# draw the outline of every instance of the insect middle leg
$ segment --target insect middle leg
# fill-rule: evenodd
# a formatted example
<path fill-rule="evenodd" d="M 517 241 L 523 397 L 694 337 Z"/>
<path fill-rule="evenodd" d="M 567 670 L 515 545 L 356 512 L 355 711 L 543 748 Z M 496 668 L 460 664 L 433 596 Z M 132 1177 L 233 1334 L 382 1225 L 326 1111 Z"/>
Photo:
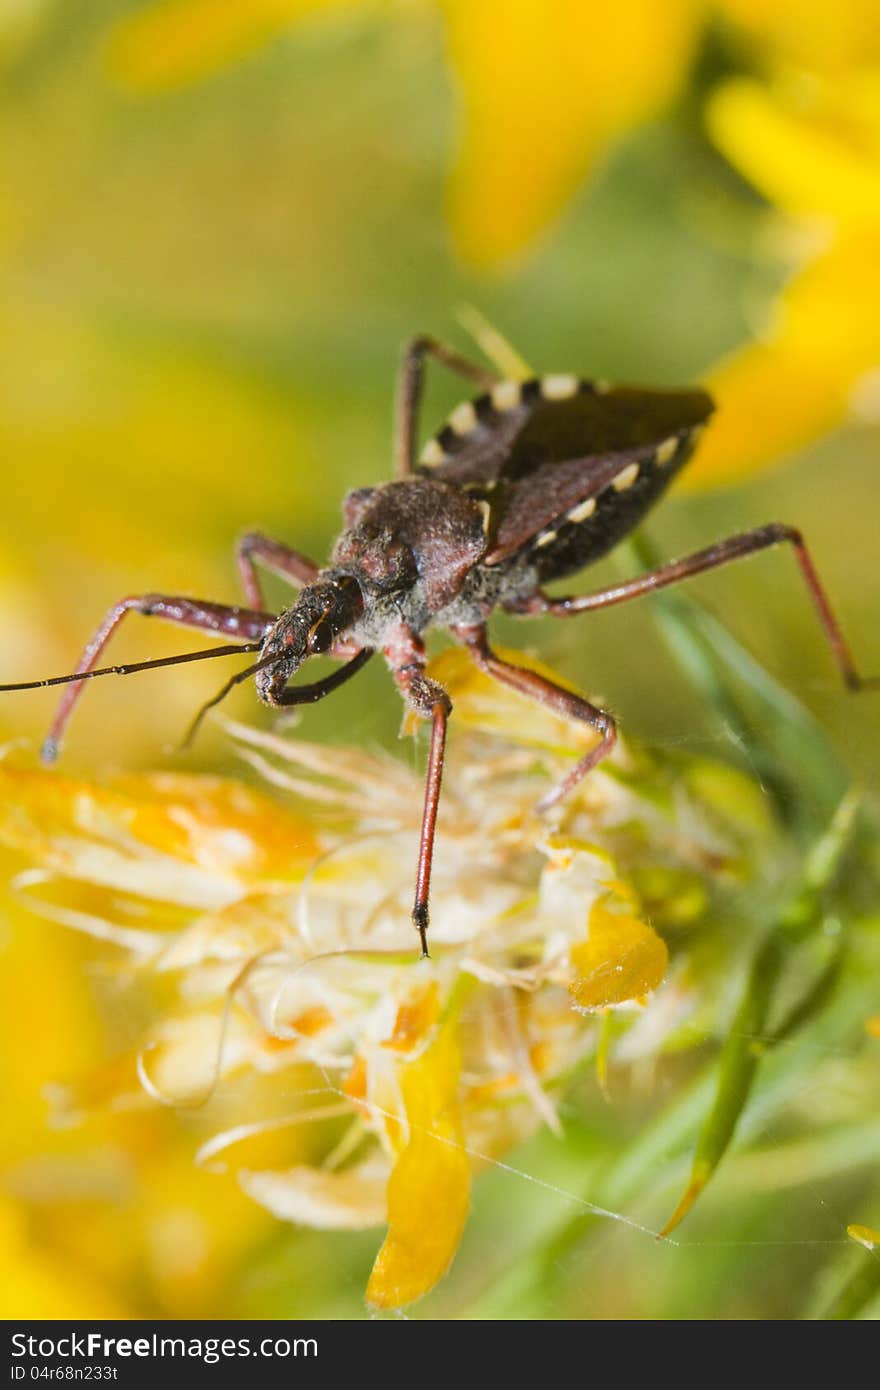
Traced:
<path fill-rule="evenodd" d="M 478 364 L 473 363 L 445 345 L 422 334 L 405 343 L 399 376 L 396 409 L 394 453 L 396 477 L 403 478 L 411 476 L 415 466 L 416 438 L 419 407 L 422 395 L 425 357 L 429 356 L 450 370 L 462 376 L 482 390 L 488 390 L 500 380 L 497 373 Z"/>
<path fill-rule="evenodd" d="M 88 643 L 73 674 L 86 673 L 95 667 L 101 654 L 126 614 L 135 612 L 228 638 L 235 642 L 248 643 L 261 641 L 276 619 L 271 613 L 180 597 L 149 594 L 123 598 L 110 609 Z M 41 759 L 48 764 L 57 758 L 62 737 L 85 682 L 71 682 L 61 698 L 53 723 L 41 749 Z"/>
<path fill-rule="evenodd" d="M 249 532 L 240 538 L 236 547 L 236 560 L 248 604 L 254 609 L 263 610 L 265 603 L 256 565 L 260 564 L 272 573 L 299 587 L 313 582 L 319 574 L 319 567 L 306 557 L 286 545 L 258 532 Z"/>
<path fill-rule="evenodd" d="M 865 678 L 860 675 L 802 535 L 796 528 L 777 522 L 743 532 L 630 580 L 586 595 L 552 598 L 539 592 L 510 605 L 510 611 L 526 615 L 541 614 L 565 617 L 626 602 L 782 543 L 789 543 L 794 549 L 801 573 L 819 618 L 824 633 L 846 685 L 853 691 L 880 688 L 880 677 Z"/>
<path fill-rule="evenodd" d="M 429 898 L 436 828 L 444 761 L 448 719 L 452 709 L 451 701 L 444 688 L 424 674 L 426 661 L 423 644 L 413 635 L 403 628 L 385 648 L 385 655 L 399 689 L 407 703 L 421 718 L 432 720 L 432 730 L 426 779 L 412 920 L 420 938 L 422 958 L 428 957 Z"/>
<path fill-rule="evenodd" d="M 455 638 L 464 643 L 479 668 L 500 682 L 564 718 L 574 719 L 590 724 L 601 736 L 600 741 L 580 759 L 562 781 L 539 801 L 537 809 L 544 812 L 562 799 L 610 752 L 616 742 L 617 730 L 613 717 L 578 694 L 567 690 L 534 671 L 508 662 L 497 655 L 489 645 L 485 626 L 454 629 Z"/>

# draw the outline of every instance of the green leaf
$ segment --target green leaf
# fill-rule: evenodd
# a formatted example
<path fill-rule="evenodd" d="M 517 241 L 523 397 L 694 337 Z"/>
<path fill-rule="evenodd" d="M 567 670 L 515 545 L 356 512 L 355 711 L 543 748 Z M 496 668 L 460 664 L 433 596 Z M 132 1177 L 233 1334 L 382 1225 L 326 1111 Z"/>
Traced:
<path fill-rule="evenodd" d="M 814 717 L 749 654 L 716 617 L 680 590 L 659 592 L 651 598 L 660 634 L 686 674 L 723 723 L 745 767 L 757 775 L 771 795 L 779 815 L 791 828 L 811 837 L 825 824 L 847 789 L 848 773 L 825 733 Z M 643 568 L 656 568 L 661 558 L 642 533 L 626 547 Z"/>
<path fill-rule="evenodd" d="M 827 831 L 814 846 L 804 864 L 800 883 L 753 957 L 742 996 L 721 1055 L 714 1102 L 698 1139 L 689 1182 L 680 1202 L 660 1234 L 665 1237 L 681 1222 L 709 1181 L 728 1148 L 750 1093 L 761 1060 L 775 1044 L 813 1016 L 826 1000 L 840 964 L 832 957 L 774 1030 L 769 1019 L 792 950 L 825 921 L 824 898 L 836 878 L 856 825 L 859 799 L 851 793 L 844 798 Z"/>

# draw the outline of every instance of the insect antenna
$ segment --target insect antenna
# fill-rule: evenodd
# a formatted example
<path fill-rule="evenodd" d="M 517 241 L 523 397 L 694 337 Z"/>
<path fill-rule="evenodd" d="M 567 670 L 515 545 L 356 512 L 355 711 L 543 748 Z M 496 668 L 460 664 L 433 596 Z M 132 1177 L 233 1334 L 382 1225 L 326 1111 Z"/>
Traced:
<path fill-rule="evenodd" d="M 179 751 L 185 751 L 191 746 L 207 713 L 221 702 L 235 687 L 260 671 L 278 661 L 278 655 L 273 653 L 239 672 L 227 681 L 213 697 L 203 704 L 197 712 L 179 746 Z M 250 650 L 255 650 L 257 646 L 251 646 Z"/>
<path fill-rule="evenodd" d="M 0 693 L 22 690 L 27 690 L 87 680 L 108 675 L 126 675 L 142 671 L 207 659 L 257 651 L 263 643 L 256 642 L 244 644 L 238 643 L 144 661 L 116 665 L 37 680 L 0 685 Z"/>

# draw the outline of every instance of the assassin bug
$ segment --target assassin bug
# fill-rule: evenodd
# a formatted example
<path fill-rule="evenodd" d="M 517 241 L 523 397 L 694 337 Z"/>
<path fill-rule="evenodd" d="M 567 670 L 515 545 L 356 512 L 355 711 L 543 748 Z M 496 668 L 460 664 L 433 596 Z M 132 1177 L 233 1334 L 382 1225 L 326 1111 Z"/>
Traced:
<path fill-rule="evenodd" d="M 68 683 L 41 754 L 52 763 L 85 679 L 241 652 L 260 652 L 258 661 L 233 677 L 197 716 L 190 737 L 207 709 L 251 675 L 261 700 L 277 708 L 318 701 L 356 674 L 377 649 L 382 651 L 405 702 L 432 726 L 412 918 L 426 956 L 429 892 L 450 698 L 427 673 L 423 633 L 431 626 L 446 627 L 486 674 L 556 712 L 591 725 L 600 739 L 538 804 L 543 811 L 565 796 L 613 747 L 617 733 L 612 715 L 537 673 L 502 659 L 490 646 L 485 624 L 495 607 L 514 614 L 569 616 L 624 602 L 781 543 L 790 544 L 845 683 L 854 690 L 878 683 L 860 678 L 801 534 L 791 526 L 771 524 L 751 529 L 612 587 L 575 597 L 549 598 L 541 585 L 569 576 L 602 556 L 636 527 L 688 459 L 714 408 L 703 390 L 653 390 L 613 385 L 562 374 L 510 381 L 427 337 L 416 337 L 404 349 L 397 401 L 394 481 L 348 492 L 342 506 L 344 525 L 326 569 L 264 534 L 250 533 L 238 543 L 237 560 L 248 608 L 156 594 L 124 598 L 109 611 L 71 675 L 1 687 L 7 690 Z M 131 611 L 230 638 L 233 645 L 123 666 L 98 668 L 97 661 L 122 619 Z M 416 436 L 425 362 L 430 356 L 483 392 L 457 408 L 416 459 Z M 257 564 L 301 588 L 296 603 L 278 616 L 265 610 Z M 290 688 L 287 683 L 308 657 L 324 653 L 345 663 L 323 680 Z"/>

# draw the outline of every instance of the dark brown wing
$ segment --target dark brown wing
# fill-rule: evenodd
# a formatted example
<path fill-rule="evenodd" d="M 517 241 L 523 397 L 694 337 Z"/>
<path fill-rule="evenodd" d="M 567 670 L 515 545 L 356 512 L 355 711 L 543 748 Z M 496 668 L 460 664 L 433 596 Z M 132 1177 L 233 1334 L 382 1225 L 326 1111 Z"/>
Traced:
<path fill-rule="evenodd" d="M 492 507 L 491 539 L 482 563 L 496 564 L 527 546 L 541 552 L 542 569 L 555 571 L 552 546 L 560 539 L 565 540 L 565 572 L 593 557 L 586 535 L 595 536 L 601 554 L 640 519 L 689 456 L 696 433 L 713 411 L 711 399 L 702 391 L 656 391 L 626 387 L 609 388 L 569 376 L 550 376 L 526 383 L 503 383 L 491 393 L 459 408 L 423 453 L 422 470 L 485 496 Z M 579 544 L 571 546 L 573 528 L 579 529 Z M 601 511 L 589 504 L 604 499 Z"/>

